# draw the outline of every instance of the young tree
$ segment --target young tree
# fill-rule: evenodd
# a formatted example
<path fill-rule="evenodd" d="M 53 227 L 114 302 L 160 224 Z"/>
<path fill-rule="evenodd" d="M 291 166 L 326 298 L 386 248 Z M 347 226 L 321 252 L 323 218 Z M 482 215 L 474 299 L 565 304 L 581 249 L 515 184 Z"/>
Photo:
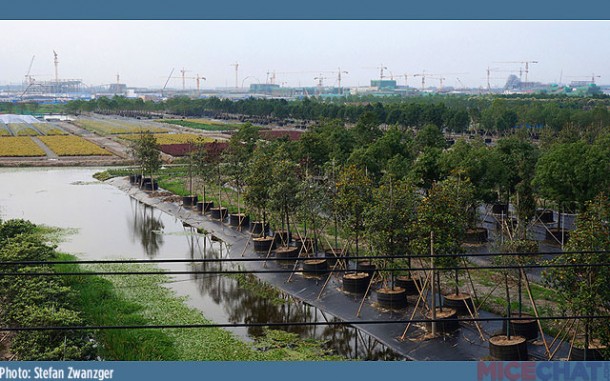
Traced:
<path fill-rule="evenodd" d="M 337 186 L 337 208 L 340 218 L 344 225 L 355 238 L 356 255 L 358 256 L 359 252 L 359 240 L 365 228 L 365 212 L 370 205 L 371 201 L 371 193 L 372 183 L 370 179 L 367 175 L 365 169 L 350 165 L 343 168 L 339 175 Z"/>
<path fill-rule="evenodd" d="M 258 218 L 262 218 L 263 228 L 267 225 L 267 212 L 270 201 L 270 187 L 273 180 L 272 171 L 272 155 L 267 144 L 263 143 L 259 143 L 254 150 L 252 157 L 248 165 L 245 181 L 246 186 L 244 196 L 244 200 L 248 205 L 250 210 L 255 211 Z M 263 229 L 265 235 L 266 233 L 266 228 Z"/>
<path fill-rule="evenodd" d="M 459 254 L 463 252 L 462 245 L 471 217 L 474 200 L 474 189 L 469 180 L 451 177 L 443 181 L 433 184 L 427 197 L 423 199 L 419 206 L 417 220 L 414 227 L 417 238 L 411 242 L 411 246 L 414 252 L 424 255 L 430 254 L 430 236 L 432 231 L 434 238 L 434 252 L 438 254 Z M 458 256 L 449 256 L 435 259 L 435 263 L 441 267 L 458 267 Z M 459 272 L 456 268 L 454 275 L 455 294 L 459 296 Z"/>
<path fill-rule="evenodd" d="M 555 257 L 550 263 L 565 267 L 553 267 L 547 274 L 547 279 L 550 285 L 561 295 L 563 308 L 575 315 L 588 316 L 583 319 L 584 347 L 586 353 L 593 338 L 600 339 L 606 347 L 610 345 L 610 322 L 608 318 L 600 319 L 590 318 L 589 316 L 602 315 L 606 315 L 610 308 L 610 258 L 608 254 L 610 247 L 610 199 L 607 194 L 601 194 L 586 204 L 585 211 L 578 217 L 576 230 L 572 232 L 570 240 L 566 246 L 566 253 Z M 586 265 L 575 267 L 569 267 L 570 264 Z"/>
<path fill-rule="evenodd" d="M 132 143 L 132 151 L 135 161 L 140 167 L 142 175 L 149 174 L 152 182 L 154 184 L 153 176 L 155 172 L 159 170 L 162 164 L 160 147 L 151 131 L 141 132 L 140 138 Z"/>
<path fill-rule="evenodd" d="M 409 270 L 411 256 L 407 254 L 411 237 L 409 228 L 416 220 L 417 216 L 416 212 L 419 199 L 414 186 L 405 181 L 394 180 L 391 176 L 386 175 L 383 179 L 381 185 L 372 191 L 372 204 L 366 215 L 367 235 L 374 250 L 379 255 L 386 255 L 390 257 L 403 256 L 407 255 L 405 260 L 392 258 L 382 259 L 378 267 L 382 269 L 381 274 L 384 281 L 384 287 L 394 289 L 394 268 L 406 263 Z"/>

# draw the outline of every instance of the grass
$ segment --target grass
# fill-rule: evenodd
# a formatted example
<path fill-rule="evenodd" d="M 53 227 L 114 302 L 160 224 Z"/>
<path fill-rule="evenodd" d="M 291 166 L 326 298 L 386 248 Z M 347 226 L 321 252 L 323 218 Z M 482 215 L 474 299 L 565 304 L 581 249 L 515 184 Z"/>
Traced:
<path fill-rule="evenodd" d="M 336 360 L 340 358 L 328 354 L 323 348 L 323 343 L 319 341 L 302 339 L 295 335 L 283 332 L 269 331 L 254 344 L 243 342 L 229 332 L 219 328 L 183 329 L 134 329 L 98 330 L 95 334 L 100 346 L 99 353 L 105 360 L 214 360 L 218 361 L 235 360 Z M 168 325 L 207 324 L 211 323 L 199 311 L 184 305 L 185 298 L 178 297 L 170 290 L 162 286 L 170 279 L 163 275 L 134 275 L 112 276 L 81 275 L 67 277 L 66 281 L 76 294 L 79 308 L 90 325 Z M 87 265 L 68 264 L 60 266 L 59 271 L 145 271 L 155 269 L 152 265 L 131 264 Z M 62 259 L 75 259 L 71 256 L 62 255 Z"/>
<path fill-rule="evenodd" d="M 215 122 L 205 119 L 187 119 L 185 120 L 157 120 L 159 122 L 191 128 L 196 129 L 208 131 L 222 131 L 238 129 L 241 126 L 238 124 L 226 124 Z"/>

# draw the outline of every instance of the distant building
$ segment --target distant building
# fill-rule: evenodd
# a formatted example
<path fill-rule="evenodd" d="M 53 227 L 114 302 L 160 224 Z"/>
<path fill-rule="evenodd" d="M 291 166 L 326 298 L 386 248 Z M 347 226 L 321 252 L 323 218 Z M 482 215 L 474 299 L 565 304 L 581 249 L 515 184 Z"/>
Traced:
<path fill-rule="evenodd" d="M 276 84 L 263 84 L 257 83 L 259 84 L 251 84 L 250 87 L 250 92 L 254 93 L 271 94 L 279 90 L 280 86 Z"/>
<path fill-rule="evenodd" d="M 371 86 L 380 90 L 395 90 L 397 85 L 395 80 L 371 80 Z"/>

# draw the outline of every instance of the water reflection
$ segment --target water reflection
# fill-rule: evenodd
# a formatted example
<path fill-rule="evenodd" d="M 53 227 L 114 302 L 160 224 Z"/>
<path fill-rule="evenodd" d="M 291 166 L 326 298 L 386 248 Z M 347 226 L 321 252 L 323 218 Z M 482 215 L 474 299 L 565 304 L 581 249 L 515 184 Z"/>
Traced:
<path fill-rule="evenodd" d="M 340 320 L 328 316 L 317 308 L 276 290 L 272 292 L 253 277 L 243 283 L 244 275 L 236 276 L 200 274 L 192 274 L 191 278 L 196 282 L 201 295 L 210 297 L 214 302 L 222 306 L 228 321 L 234 323 L 265 323 L 314 322 L 319 321 L 336 322 Z M 298 325 L 277 328 L 305 337 L 318 339 L 327 342 L 326 347 L 336 353 L 352 359 L 381 360 L 392 360 L 401 359 L 391 350 L 370 336 L 352 327 L 337 325 L 324 325 L 320 326 Z M 186 228 L 189 251 L 188 256 L 193 259 L 205 258 L 210 259 L 228 258 L 229 248 L 225 243 L 212 241 L 208 237 L 198 234 L 195 228 Z M 239 269 L 238 265 L 232 263 L 210 262 L 190 263 L 192 270 L 197 272 L 231 270 Z M 263 334 L 263 327 L 247 327 L 247 335 L 254 338 Z M 243 279 L 241 285 L 237 278 Z"/>
<path fill-rule="evenodd" d="M 128 218 L 129 220 L 127 226 L 129 226 L 132 239 L 132 242 L 139 241 L 147 256 L 152 259 L 158 255 L 160 248 L 164 242 L 163 234 L 164 225 L 161 219 L 161 212 L 152 207 L 145 205 L 130 197 L 130 205 L 133 213 Z"/>

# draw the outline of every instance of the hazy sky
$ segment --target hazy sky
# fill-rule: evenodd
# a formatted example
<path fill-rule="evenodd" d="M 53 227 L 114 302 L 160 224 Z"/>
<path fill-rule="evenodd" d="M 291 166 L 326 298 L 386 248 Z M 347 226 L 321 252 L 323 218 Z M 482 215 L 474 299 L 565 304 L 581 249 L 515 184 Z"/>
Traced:
<path fill-rule="evenodd" d="M 230 64 L 239 63 L 238 86 L 267 81 L 267 72 L 277 71 L 276 83 L 288 86 L 315 85 L 319 72 L 345 70 L 342 86 L 368 85 L 370 79 L 379 79 L 379 65 L 387 66 L 386 75 L 392 73 L 402 86 L 405 78 L 398 75 L 424 72 L 444 75 L 446 85 L 460 86 L 457 77 L 467 87 L 485 86 L 487 67 L 517 71 L 524 65 L 495 63 L 505 61 L 539 61 L 529 67 L 529 81 L 558 82 L 563 72 L 563 82 L 590 78 L 593 73 L 601 76 L 596 83 L 610 83 L 610 52 L 604 44 L 610 37 L 610 21 L 293 21 L 0 21 L 0 83 L 22 83 L 32 57 L 36 55 L 31 73 L 37 80 L 51 80 L 54 76 L 53 49 L 59 54 L 59 78 L 81 79 L 88 85 L 115 83 L 118 72 L 122 82 L 130 86 L 162 87 L 173 67 L 175 77 L 179 77 L 181 68 L 188 70 L 187 76 L 201 75 L 208 78 L 201 87 L 235 86 L 235 68 Z M 492 73 L 492 85 L 503 85 L 508 73 Z M 336 74 L 324 72 L 326 86 L 336 84 Z M 172 79 L 167 87 L 181 88 L 181 79 Z M 421 86 L 421 79 L 409 77 L 409 86 Z M 429 77 L 425 84 L 437 85 L 439 81 Z M 195 88 L 195 80 L 187 80 L 187 87 Z"/>

